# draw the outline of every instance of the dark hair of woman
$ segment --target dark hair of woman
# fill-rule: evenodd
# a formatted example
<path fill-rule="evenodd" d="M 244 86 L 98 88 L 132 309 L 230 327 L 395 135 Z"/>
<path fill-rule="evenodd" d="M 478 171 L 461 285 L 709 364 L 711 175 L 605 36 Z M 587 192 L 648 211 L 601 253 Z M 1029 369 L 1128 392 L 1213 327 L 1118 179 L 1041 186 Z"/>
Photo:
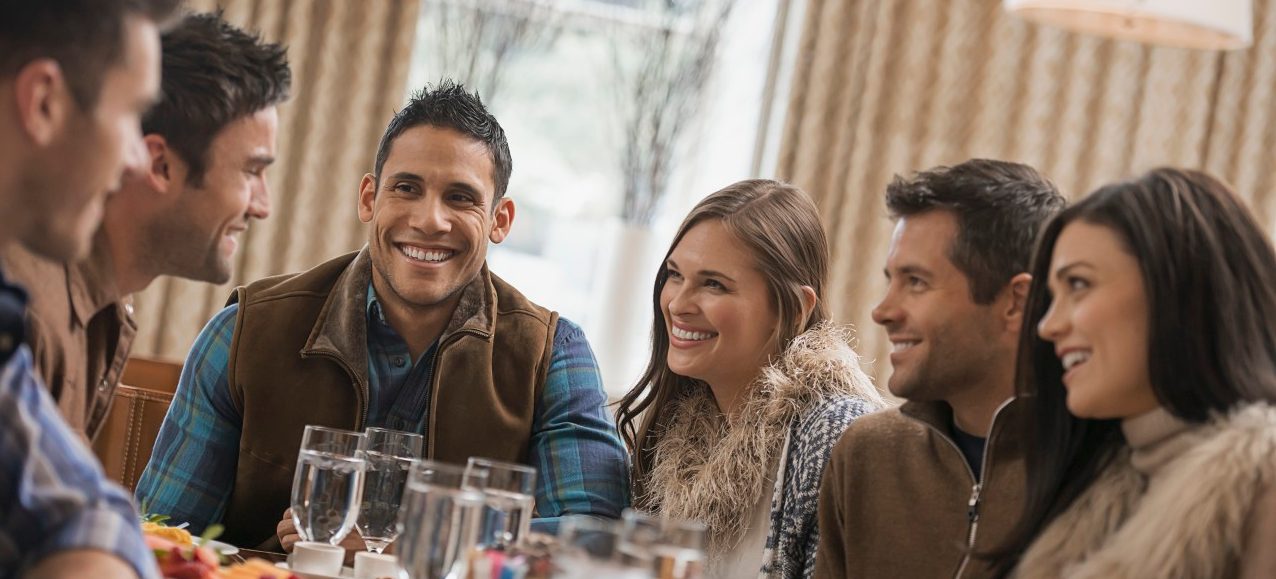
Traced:
<path fill-rule="evenodd" d="M 1276 403 L 1276 256 L 1270 240 L 1240 199 L 1224 183 L 1199 171 L 1159 168 L 1133 180 L 1102 187 L 1055 217 L 1042 231 L 1032 264 L 1033 283 L 1028 297 L 1019 350 L 1016 383 L 1017 393 L 1029 400 L 1032 416 L 1027 469 L 1026 511 L 1009 543 L 988 556 L 997 559 L 1002 573 L 1009 572 L 1039 532 L 1073 503 L 1097 478 L 1125 442 L 1118 420 L 1079 419 L 1068 412 L 1062 366 L 1052 344 L 1038 336 L 1038 325 L 1050 307 L 1052 299 L 1047 284 L 1055 244 L 1066 225 L 1078 221 L 1111 228 L 1139 264 L 1148 306 L 1148 371 L 1157 401 L 1172 415 L 1197 424 L 1246 402 Z"/>
<path fill-rule="evenodd" d="M 738 182 L 708 196 L 694 207 L 679 228 L 665 257 L 669 256 L 692 227 L 707 220 L 720 220 L 756 258 L 758 268 L 767 280 L 771 300 L 779 314 L 776 345 L 782 352 L 795 337 L 828 317 L 823 295 L 828 273 L 828 246 L 816 207 L 807 195 L 798 188 L 776 181 L 758 179 Z M 617 420 L 619 429 L 633 457 L 632 482 L 635 505 L 643 506 L 646 495 L 643 483 L 652 466 L 652 453 L 664 410 L 677 393 L 690 389 L 698 380 L 676 374 L 670 370 L 667 360 L 670 343 L 659 297 L 669 275 L 667 265 L 662 261 L 653 288 L 651 355 L 645 371 L 635 386 L 618 403 Z M 810 286 L 818 298 L 810 314 L 802 319 L 802 286 Z"/>

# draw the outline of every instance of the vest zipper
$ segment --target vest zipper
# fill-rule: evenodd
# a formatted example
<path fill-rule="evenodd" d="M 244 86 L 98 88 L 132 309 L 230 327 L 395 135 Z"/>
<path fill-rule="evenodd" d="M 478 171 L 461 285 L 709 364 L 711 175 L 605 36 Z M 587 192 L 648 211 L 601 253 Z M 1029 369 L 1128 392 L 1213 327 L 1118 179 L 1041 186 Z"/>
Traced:
<path fill-rule="evenodd" d="M 971 556 L 977 537 L 980 500 L 983 487 L 981 481 L 975 477 L 973 470 L 967 462 L 964 454 L 948 435 L 926 421 L 917 420 L 935 432 L 960 456 L 962 465 L 966 468 L 972 484 L 967 513 L 968 519 L 967 547 L 960 564 L 953 577 L 957 579 L 961 578 L 970 562 Z M 1000 412 L 1015 399 L 1011 398 L 1002 403 L 995 411 L 991 422 L 987 441 L 991 441 Z M 989 456 L 993 447 L 986 443 L 985 450 L 981 459 L 981 472 L 985 477 L 988 472 Z"/>
<path fill-rule="evenodd" d="M 434 398 L 433 392 L 435 375 L 437 374 L 437 364 L 444 344 L 440 343 L 434 349 L 431 359 L 429 374 L 422 395 L 424 399 L 419 406 L 425 414 L 421 418 L 421 425 L 422 433 L 425 439 L 426 451 L 425 457 L 433 460 L 434 438 L 430 427 L 432 412 L 431 408 Z"/>
<path fill-rule="evenodd" d="M 359 382 L 352 368 L 346 361 L 336 354 L 320 351 L 318 351 L 313 353 L 315 355 L 327 358 L 338 364 L 348 375 L 351 380 L 358 388 L 360 412 L 360 417 L 353 430 L 362 431 L 367 421 L 369 411 L 367 402 L 369 394 L 367 384 Z"/>
<path fill-rule="evenodd" d="M 982 483 L 977 483 L 972 486 L 972 491 L 968 503 L 968 528 L 967 545 L 965 554 L 955 576 L 957 578 L 961 577 L 969 563 L 977 535 L 977 531 L 979 514 L 978 510 L 980 501 L 980 494 L 982 490 Z"/>
<path fill-rule="evenodd" d="M 425 410 L 426 414 L 426 422 L 424 435 L 426 439 L 426 456 L 433 460 L 435 456 L 435 442 L 434 429 L 436 415 L 432 407 L 434 402 L 437 398 L 440 374 L 437 365 L 443 351 L 448 346 L 458 340 L 460 336 L 468 334 L 475 335 L 482 337 L 486 333 L 471 329 L 469 330 L 458 330 L 441 341 L 436 349 L 432 360 L 430 372 L 430 382 L 427 394 Z"/>

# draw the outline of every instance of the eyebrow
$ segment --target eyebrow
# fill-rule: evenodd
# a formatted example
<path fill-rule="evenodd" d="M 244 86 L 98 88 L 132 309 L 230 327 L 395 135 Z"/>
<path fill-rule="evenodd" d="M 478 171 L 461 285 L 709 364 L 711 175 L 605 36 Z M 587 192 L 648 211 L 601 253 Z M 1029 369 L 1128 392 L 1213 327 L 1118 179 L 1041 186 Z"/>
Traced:
<path fill-rule="evenodd" d="M 1075 269 L 1086 267 L 1093 268 L 1093 265 L 1083 260 L 1079 260 L 1067 264 L 1056 269 L 1053 277 L 1059 280 L 1063 279 L 1067 273 Z"/>
<path fill-rule="evenodd" d="M 397 172 L 389 176 L 387 180 L 407 180 L 419 182 L 423 182 L 424 178 L 416 174 L 408 172 Z"/>
<path fill-rule="evenodd" d="M 274 163 L 276 159 L 274 156 L 268 155 L 254 155 L 249 157 L 248 162 L 251 165 L 268 166 Z"/>
<path fill-rule="evenodd" d="M 471 184 L 461 181 L 453 181 L 446 187 L 449 189 L 458 189 L 463 190 L 477 197 L 480 202 L 484 199 L 480 191 Z M 386 178 L 387 182 L 393 180 L 406 180 L 420 183 L 424 183 L 425 179 L 420 175 L 413 173 L 404 171 L 400 171 L 392 174 Z"/>
<path fill-rule="evenodd" d="M 702 269 L 697 272 L 697 275 L 704 277 L 712 277 L 721 278 L 728 281 L 735 282 L 734 278 L 723 273 L 715 270 Z M 667 265 L 677 269 L 678 267 L 676 263 L 671 258 L 666 260 Z"/>
<path fill-rule="evenodd" d="M 930 270 L 921 266 L 912 264 L 908 264 L 898 268 L 898 272 L 903 275 L 915 274 L 924 276 L 933 277 L 933 272 Z M 891 272 L 889 268 L 883 268 L 883 273 L 887 278 L 891 278 Z"/>

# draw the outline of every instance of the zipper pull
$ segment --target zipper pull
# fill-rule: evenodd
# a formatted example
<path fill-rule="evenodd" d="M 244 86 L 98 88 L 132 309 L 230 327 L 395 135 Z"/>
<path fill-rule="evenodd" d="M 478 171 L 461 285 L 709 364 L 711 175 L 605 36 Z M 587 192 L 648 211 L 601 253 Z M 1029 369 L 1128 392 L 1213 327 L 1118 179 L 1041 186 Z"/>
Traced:
<path fill-rule="evenodd" d="M 980 483 L 976 483 L 972 488 L 972 493 L 968 503 L 968 518 L 971 523 L 978 521 L 978 509 L 982 485 Z"/>

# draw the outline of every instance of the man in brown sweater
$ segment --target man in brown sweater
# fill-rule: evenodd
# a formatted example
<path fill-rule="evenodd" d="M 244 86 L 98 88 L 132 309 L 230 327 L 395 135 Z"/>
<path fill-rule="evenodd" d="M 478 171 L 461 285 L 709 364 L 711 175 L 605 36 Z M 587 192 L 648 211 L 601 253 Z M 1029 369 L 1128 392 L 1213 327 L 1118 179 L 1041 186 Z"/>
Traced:
<path fill-rule="evenodd" d="M 1013 400 L 1013 376 L 1024 302 L 1030 282 L 1029 262 L 1037 230 L 1065 204 L 1056 189 L 1029 166 L 977 158 L 955 166 L 934 168 L 907 179 L 897 177 L 887 188 L 886 204 L 896 224 L 886 260 L 887 294 L 872 312 L 874 321 L 886 328 L 892 345 L 890 391 L 907 401 L 901 407 L 860 418 L 845 434 L 833 452 L 821 489 L 819 521 L 821 536 L 816 577 L 985 577 L 991 570 L 978 554 L 998 547 L 1017 521 L 1023 495 L 1022 405 Z"/>
<path fill-rule="evenodd" d="M 29 289 L 32 299 L 28 313 L 28 335 L 38 370 L 69 425 L 91 441 L 100 431 L 136 332 L 129 295 L 144 289 L 160 274 L 216 283 L 228 282 L 237 237 L 251 222 L 268 214 L 268 190 L 264 172 L 274 159 L 277 107 L 288 95 L 291 75 L 282 46 L 263 42 L 212 14 L 190 14 L 180 20 L 162 36 L 162 98 L 141 120 L 148 159 L 144 169 L 127 177 L 106 202 L 102 224 L 94 236 L 88 258 L 77 261 L 50 260 L 15 244 L 0 254 L 6 273 Z"/>

